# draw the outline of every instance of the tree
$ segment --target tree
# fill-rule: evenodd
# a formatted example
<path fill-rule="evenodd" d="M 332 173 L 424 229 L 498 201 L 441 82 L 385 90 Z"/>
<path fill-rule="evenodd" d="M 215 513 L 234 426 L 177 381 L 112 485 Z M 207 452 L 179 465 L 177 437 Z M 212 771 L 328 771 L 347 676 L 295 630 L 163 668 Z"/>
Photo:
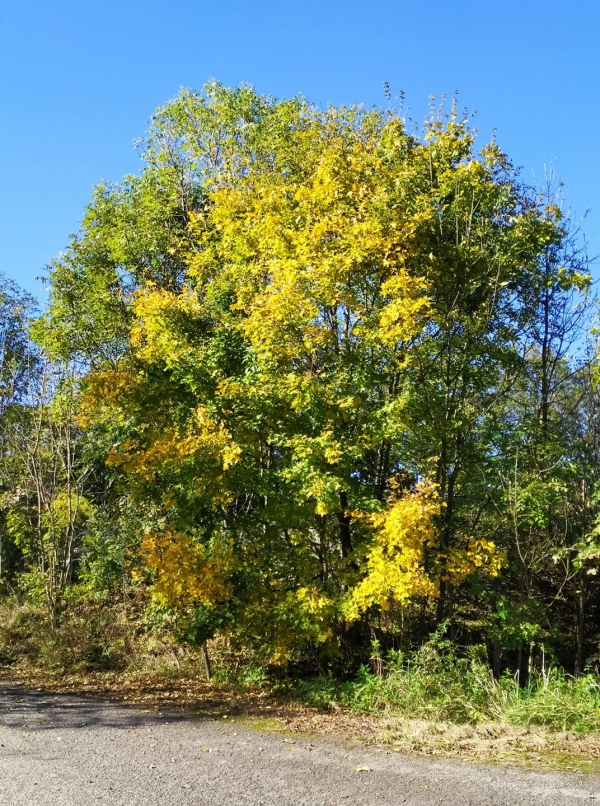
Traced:
<path fill-rule="evenodd" d="M 7 531 L 26 561 L 26 569 L 19 579 L 21 587 L 33 594 L 41 594 L 46 605 L 51 627 L 56 627 L 65 590 L 73 578 L 74 563 L 84 526 L 92 508 L 84 494 L 84 485 L 88 472 L 79 455 L 78 430 L 75 420 L 76 391 L 72 367 L 65 367 L 42 360 L 35 377 L 29 383 L 27 406 L 22 407 L 6 440 L 7 449 L 10 454 L 13 487 L 9 494 L 6 518 Z"/>
<path fill-rule="evenodd" d="M 21 406 L 25 403 L 31 379 L 36 375 L 38 363 L 38 354 L 29 337 L 27 328 L 29 321 L 34 315 L 36 307 L 33 298 L 23 292 L 13 283 L 0 273 L 0 449 L 2 453 L 2 462 L 0 468 L 0 581 L 4 582 L 11 571 L 10 563 L 16 561 L 14 547 L 8 537 L 6 527 L 6 515 L 8 503 L 15 494 L 14 480 L 11 476 L 12 460 L 8 444 L 9 434 L 15 426 L 15 419 Z"/>
<path fill-rule="evenodd" d="M 175 612 L 181 638 L 202 642 L 219 628 L 263 651 L 264 658 L 283 663 L 313 651 L 325 658 L 363 652 L 373 636 L 398 632 L 398 612 L 415 605 L 422 624 L 454 618 L 457 601 L 498 574 L 511 549 L 509 520 L 496 514 L 506 490 L 502 483 L 526 418 L 515 390 L 531 405 L 531 373 L 538 356 L 534 342 L 551 280 L 553 312 L 587 283 L 584 271 L 563 265 L 570 241 L 558 210 L 522 185 L 504 153 L 492 142 L 476 153 L 474 134 L 453 105 L 448 117 L 432 116 L 419 137 L 396 112 L 353 108 L 318 110 L 301 98 L 283 101 L 261 96 L 248 86 L 230 90 L 212 82 L 201 95 L 185 91 L 157 112 L 141 151 L 146 161 L 141 176 L 98 189 L 68 252 L 51 266 L 51 306 L 34 332 L 52 357 L 83 360 L 88 370 L 78 423 L 96 438 L 125 500 L 143 516 L 138 531 L 145 568 L 137 572 L 151 585 L 156 603 Z M 549 333 L 542 361 L 549 422 L 551 388 L 566 366 Z"/>

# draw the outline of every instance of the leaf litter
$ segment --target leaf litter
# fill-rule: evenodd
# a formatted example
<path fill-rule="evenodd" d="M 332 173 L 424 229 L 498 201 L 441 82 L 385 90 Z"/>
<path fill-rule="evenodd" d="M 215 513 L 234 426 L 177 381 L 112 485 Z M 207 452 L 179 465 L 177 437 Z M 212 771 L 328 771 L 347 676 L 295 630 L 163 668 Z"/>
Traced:
<path fill-rule="evenodd" d="M 379 715 L 356 712 L 347 707 L 320 708 L 307 706 L 293 700 L 277 697 L 267 689 L 241 688 L 221 683 L 209 683 L 201 679 L 168 677 L 147 672 L 97 672 L 52 676 L 45 672 L 12 666 L 0 668 L 0 678 L 46 693 L 96 696 L 108 702 L 121 702 L 130 707 L 146 706 L 142 712 L 164 714 L 167 708 L 216 719 L 227 719 L 230 723 L 241 722 L 254 729 L 315 737 L 324 736 L 357 742 L 364 746 L 376 746 L 395 752 L 584 772 L 600 772 L 600 732 L 584 735 L 570 731 L 556 732 L 536 727 L 521 727 L 499 722 L 464 725 L 409 718 L 388 713 Z"/>

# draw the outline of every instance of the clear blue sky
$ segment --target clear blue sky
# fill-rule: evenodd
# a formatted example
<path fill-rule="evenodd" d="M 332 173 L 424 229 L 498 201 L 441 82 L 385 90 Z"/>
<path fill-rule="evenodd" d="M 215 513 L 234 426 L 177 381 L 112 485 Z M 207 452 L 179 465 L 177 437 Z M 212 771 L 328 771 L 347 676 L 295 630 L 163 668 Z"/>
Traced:
<path fill-rule="evenodd" d="M 317 103 L 385 103 L 381 83 L 388 80 L 394 94 L 403 89 L 414 116 L 421 118 L 426 113 L 429 95 L 458 90 L 461 104 L 478 111 L 476 122 L 483 141 L 496 128 L 499 143 L 523 169 L 525 179 L 543 178 L 544 166 L 553 162 L 566 185 L 570 205 L 578 215 L 591 208 L 586 227 L 593 251 L 600 251 L 600 163 L 598 158 L 600 53 L 600 1 L 592 0 L 504 0 L 501 4 L 476 0 L 388 0 L 370 3 L 353 0 L 306 0 L 294 3 L 270 0 L 101 0 L 26 0 L 5 2 L 0 5 L 0 131 L 0 270 L 31 291 L 43 295 L 35 279 L 49 260 L 68 243 L 68 234 L 76 230 L 93 185 L 101 179 L 113 181 L 140 168 L 131 142 L 144 132 L 153 109 L 185 86 L 199 88 L 211 76 L 228 85 L 248 81 L 263 92 L 285 97 L 301 92 Z"/>

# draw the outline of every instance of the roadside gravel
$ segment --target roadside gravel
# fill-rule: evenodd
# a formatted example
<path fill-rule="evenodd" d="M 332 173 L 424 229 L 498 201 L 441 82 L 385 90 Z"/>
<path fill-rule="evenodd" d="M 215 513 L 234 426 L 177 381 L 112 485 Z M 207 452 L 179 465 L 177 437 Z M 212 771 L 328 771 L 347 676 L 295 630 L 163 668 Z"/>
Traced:
<path fill-rule="evenodd" d="M 0 682 L 0 805 L 5 806 L 87 806 L 104 803 L 113 806 L 344 806 L 351 804 L 362 806 L 434 806 L 510 806 L 540 804 L 552 806 L 600 802 L 600 776 L 547 773 L 401 755 L 389 751 L 325 739 L 260 731 L 239 723 L 189 715 L 175 709 L 159 713 L 93 698 L 32 692 Z"/>

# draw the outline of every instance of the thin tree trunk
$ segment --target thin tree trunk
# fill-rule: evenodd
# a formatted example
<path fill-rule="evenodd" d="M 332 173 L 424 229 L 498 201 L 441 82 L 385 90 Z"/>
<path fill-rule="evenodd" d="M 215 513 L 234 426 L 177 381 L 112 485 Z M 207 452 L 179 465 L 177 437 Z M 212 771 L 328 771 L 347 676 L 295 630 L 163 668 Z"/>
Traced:
<path fill-rule="evenodd" d="M 576 661 L 575 659 L 575 676 L 580 676 L 583 672 L 584 629 L 585 621 L 586 590 L 585 587 L 585 576 L 581 572 L 581 580 L 578 605 L 577 632 Z"/>
<path fill-rule="evenodd" d="M 343 558 L 347 558 L 352 553 L 352 545 L 350 533 L 350 516 L 348 510 L 348 498 L 346 492 L 339 492 L 340 511 L 338 513 L 338 531 L 342 556 Z"/>
<path fill-rule="evenodd" d="M 533 661 L 534 643 L 530 643 L 529 646 L 528 660 L 527 677 L 527 683 L 529 684 L 532 676 L 533 670 Z"/>
<path fill-rule="evenodd" d="M 201 649 L 205 672 L 206 679 L 209 683 L 212 678 L 212 673 L 210 659 L 206 640 L 202 645 Z"/>
<path fill-rule="evenodd" d="M 499 640 L 494 640 L 493 645 L 493 650 L 492 667 L 493 671 L 494 679 L 498 680 L 500 678 L 501 670 L 502 648 Z"/>

